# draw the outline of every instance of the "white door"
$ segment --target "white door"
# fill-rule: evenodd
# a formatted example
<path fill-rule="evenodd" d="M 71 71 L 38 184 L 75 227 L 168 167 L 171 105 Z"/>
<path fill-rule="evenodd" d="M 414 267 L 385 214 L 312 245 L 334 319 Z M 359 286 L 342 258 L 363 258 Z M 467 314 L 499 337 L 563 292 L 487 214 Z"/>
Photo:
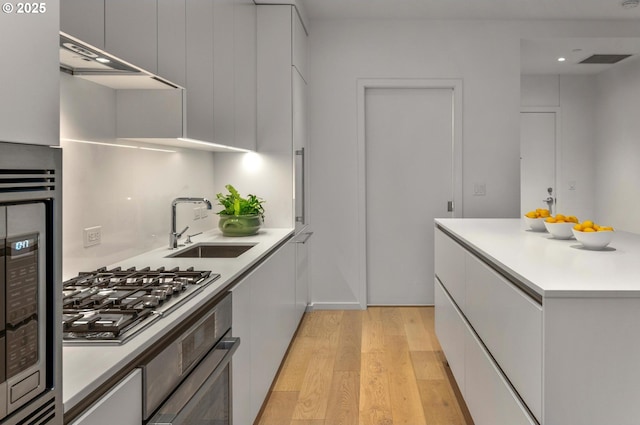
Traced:
<path fill-rule="evenodd" d="M 539 208 L 548 208 L 547 204 L 543 201 L 549 197 L 556 198 L 556 123 L 557 117 L 555 112 L 521 112 L 521 137 L 520 141 L 521 173 L 521 213 L 524 214 L 529 211 Z M 552 207 L 552 214 L 556 213 L 555 202 Z M 551 195 L 547 192 L 549 188 L 553 189 Z"/>
<path fill-rule="evenodd" d="M 366 211 L 367 303 L 371 305 L 415 305 L 434 304 L 433 274 L 434 240 L 434 218 L 453 216 L 447 207 L 447 202 L 453 199 L 453 88 L 367 88 L 365 94 Z"/>

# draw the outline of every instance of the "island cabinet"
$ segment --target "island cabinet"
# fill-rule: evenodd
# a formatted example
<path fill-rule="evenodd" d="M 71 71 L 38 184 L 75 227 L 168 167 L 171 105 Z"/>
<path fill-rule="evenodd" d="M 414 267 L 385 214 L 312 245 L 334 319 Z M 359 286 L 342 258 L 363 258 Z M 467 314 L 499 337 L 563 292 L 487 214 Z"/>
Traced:
<path fill-rule="evenodd" d="M 233 335 L 241 340 L 240 346 L 234 356 L 232 368 L 233 379 L 232 398 L 234 424 L 252 424 L 261 408 L 299 322 L 299 316 L 296 311 L 295 274 L 295 244 L 285 243 L 252 272 L 232 288 L 233 312 L 232 329 Z"/>
<path fill-rule="evenodd" d="M 639 416 L 640 376 L 637 360 L 640 356 L 640 334 L 637 329 L 640 318 L 640 291 L 626 284 L 626 277 L 617 276 L 615 264 L 622 275 L 637 267 L 632 257 L 640 251 L 640 237 L 620 235 L 618 248 L 607 252 L 586 251 L 573 241 L 550 240 L 548 235 L 524 231 L 515 221 L 489 221 L 461 219 L 437 220 L 435 236 L 435 328 L 445 356 L 476 425 L 515 424 L 569 425 L 634 424 Z M 510 232 L 500 232 L 506 224 Z M 593 269 L 598 264 L 606 270 Z"/>
<path fill-rule="evenodd" d="M 0 142 L 9 142 L 45 145 L 59 145 L 59 50 L 58 45 L 59 35 L 59 0 L 38 3 L 16 2 L 4 3 L 6 9 L 0 16 L 0 52 L 2 52 L 2 65 L 0 69 Z"/>

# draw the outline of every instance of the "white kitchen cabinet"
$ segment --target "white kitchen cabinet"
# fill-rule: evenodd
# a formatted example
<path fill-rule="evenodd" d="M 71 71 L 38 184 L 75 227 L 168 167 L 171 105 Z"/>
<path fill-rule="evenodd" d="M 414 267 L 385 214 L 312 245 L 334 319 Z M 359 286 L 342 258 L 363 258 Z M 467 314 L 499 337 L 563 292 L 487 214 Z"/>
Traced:
<path fill-rule="evenodd" d="M 232 0 L 224 0 L 213 2 L 198 0 L 187 0 L 186 9 L 186 97 L 187 101 L 186 114 L 187 120 L 185 129 L 187 138 L 255 151 L 256 145 L 256 6 L 249 0 L 236 1 Z"/>
<path fill-rule="evenodd" d="M 17 9 L 21 3 L 7 3 L 15 8 L 14 13 L 0 13 L 0 48 L 3 64 L 0 69 L 0 141 L 45 145 L 59 145 L 59 0 L 52 0 L 42 4 L 47 10 L 37 8 L 39 13 L 18 13 Z"/>
<path fill-rule="evenodd" d="M 262 405 L 299 322 L 295 306 L 295 244 L 287 243 L 282 246 L 232 289 L 233 303 L 233 318 L 232 333 L 241 339 L 241 344 L 233 360 L 233 411 L 235 423 L 252 424 Z"/>
<path fill-rule="evenodd" d="M 105 42 L 105 0 L 60 0 L 60 30 L 91 45 L 104 50 Z"/>
<path fill-rule="evenodd" d="M 156 73 L 158 64 L 158 29 L 157 0 L 106 0 L 105 5 L 105 50 L 110 53 L 132 64 L 142 68 L 152 73 Z"/>
<path fill-rule="evenodd" d="M 186 0 L 157 0 L 157 36 L 158 40 L 157 75 L 183 87 L 186 85 Z"/>
<path fill-rule="evenodd" d="M 465 331 L 464 320 L 447 292 L 436 277 L 434 294 L 435 296 L 435 310 L 436 314 L 435 329 L 440 344 L 447 357 L 447 361 L 452 372 L 455 378 L 462 395 L 465 396 L 465 363 L 464 359 Z"/>
<path fill-rule="evenodd" d="M 235 86 L 234 65 L 234 6 L 235 0 L 218 0 L 213 3 L 213 53 L 214 57 L 213 66 L 213 111 L 212 116 L 214 133 L 211 141 L 230 146 L 234 146 L 235 124 L 234 90 Z"/>
<path fill-rule="evenodd" d="M 251 294 L 253 278 L 249 276 L 232 289 L 232 333 L 234 337 L 239 337 L 241 342 L 232 359 L 232 416 L 235 424 L 252 424 L 255 418 L 252 414 L 251 405 L 251 355 L 252 349 L 251 326 L 253 317 L 251 307 L 252 298 Z"/>
<path fill-rule="evenodd" d="M 256 150 L 257 140 L 256 130 L 257 122 L 257 8 L 252 0 L 236 0 L 234 4 L 234 54 L 233 58 L 234 64 L 234 147 Z"/>
<path fill-rule="evenodd" d="M 79 417 L 70 424 L 73 425 L 142 425 L 142 374 L 140 369 L 135 369 Z"/>
<path fill-rule="evenodd" d="M 290 179 L 293 185 L 294 196 L 287 199 L 294 204 L 289 208 L 281 212 L 281 216 L 287 216 L 291 225 L 296 227 L 296 231 L 300 233 L 308 221 L 308 208 L 302 208 L 309 205 L 308 179 L 302 178 L 304 165 L 308 164 L 309 148 L 307 144 L 306 107 L 307 83 L 293 63 L 294 45 L 305 46 L 306 42 L 296 44 L 294 28 L 299 17 L 294 6 L 288 5 L 258 5 L 258 129 L 259 141 L 258 150 L 278 156 L 280 161 L 292 164 Z M 304 224 L 295 218 L 304 216 Z M 304 149 L 305 155 L 294 155 Z M 303 197 L 303 179 L 306 184 Z"/>
<path fill-rule="evenodd" d="M 504 423 L 515 424 L 534 424 L 542 419 L 542 378 L 543 374 L 542 351 L 542 307 L 519 289 L 437 227 L 435 232 L 436 310 L 436 333 L 475 423 L 479 425 Z"/>
<path fill-rule="evenodd" d="M 294 240 L 296 252 L 296 263 L 295 267 L 296 273 L 295 282 L 296 280 L 295 291 L 296 318 L 297 317 L 299 321 L 302 317 L 310 300 L 309 287 L 309 242 L 312 236 L 313 232 L 302 232 L 296 236 Z"/>
<path fill-rule="evenodd" d="M 436 328 L 437 335 L 459 388 L 476 425 L 493 425 L 498 424 L 521 425 L 536 425 L 537 423 L 531 416 L 523 405 L 482 343 L 469 326 L 453 300 L 437 278 L 435 282 Z"/>
<path fill-rule="evenodd" d="M 465 267 L 467 276 L 465 313 L 475 331 L 491 353 L 516 389 L 538 420 L 542 417 L 542 307 L 480 260 L 468 253 Z"/>
<path fill-rule="evenodd" d="M 292 23 L 292 63 L 302 77 L 306 80 L 308 75 L 307 70 L 307 32 L 295 8 L 293 8 Z"/>
<path fill-rule="evenodd" d="M 213 141 L 214 130 L 213 121 L 213 74 L 214 70 L 213 45 L 213 2 L 205 0 L 186 0 L 186 124 L 185 131 L 188 138 L 204 141 Z"/>

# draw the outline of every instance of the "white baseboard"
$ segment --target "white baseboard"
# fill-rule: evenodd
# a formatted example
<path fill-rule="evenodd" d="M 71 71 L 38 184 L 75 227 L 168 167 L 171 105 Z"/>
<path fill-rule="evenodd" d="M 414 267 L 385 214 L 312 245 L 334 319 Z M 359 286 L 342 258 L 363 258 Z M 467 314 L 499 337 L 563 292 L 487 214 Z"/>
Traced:
<path fill-rule="evenodd" d="M 306 308 L 306 312 L 321 310 L 361 310 L 362 308 L 359 302 L 354 302 L 334 303 L 322 302 L 309 303 Z"/>

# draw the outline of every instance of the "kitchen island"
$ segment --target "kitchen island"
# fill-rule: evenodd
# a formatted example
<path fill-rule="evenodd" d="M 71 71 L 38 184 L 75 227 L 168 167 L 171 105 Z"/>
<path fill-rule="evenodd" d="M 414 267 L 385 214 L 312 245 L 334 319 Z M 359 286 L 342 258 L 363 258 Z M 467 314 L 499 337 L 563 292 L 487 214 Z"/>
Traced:
<path fill-rule="evenodd" d="M 604 424 L 633 425 L 640 416 L 640 370 L 637 366 L 640 348 L 640 235 L 617 231 L 612 242 L 604 251 L 585 250 L 575 239 L 559 240 L 544 232 L 532 232 L 521 219 L 437 219 L 435 242 L 436 330 L 449 364 L 476 424 L 600 425 Z"/>
<path fill-rule="evenodd" d="M 135 257 L 124 260 L 110 267 L 120 266 L 124 268 L 135 267 L 139 268 L 148 267 L 155 269 L 161 267 L 168 269 L 175 267 L 182 269 L 192 267 L 196 270 L 209 270 L 221 276 L 205 287 L 202 291 L 167 315 L 159 319 L 120 345 L 108 345 L 84 343 L 76 344 L 64 344 L 63 349 L 63 399 L 65 415 L 65 422 L 69 422 L 88 407 L 92 402 L 109 388 L 116 384 L 137 366 L 136 361 L 151 347 L 166 336 L 175 328 L 220 295 L 227 291 L 293 236 L 293 229 L 262 229 L 257 235 L 238 238 L 225 237 L 217 230 L 212 230 L 192 238 L 194 245 L 200 243 L 243 244 L 256 244 L 237 258 L 189 258 L 169 257 L 184 248 L 173 250 L 163 247 Z"/>

